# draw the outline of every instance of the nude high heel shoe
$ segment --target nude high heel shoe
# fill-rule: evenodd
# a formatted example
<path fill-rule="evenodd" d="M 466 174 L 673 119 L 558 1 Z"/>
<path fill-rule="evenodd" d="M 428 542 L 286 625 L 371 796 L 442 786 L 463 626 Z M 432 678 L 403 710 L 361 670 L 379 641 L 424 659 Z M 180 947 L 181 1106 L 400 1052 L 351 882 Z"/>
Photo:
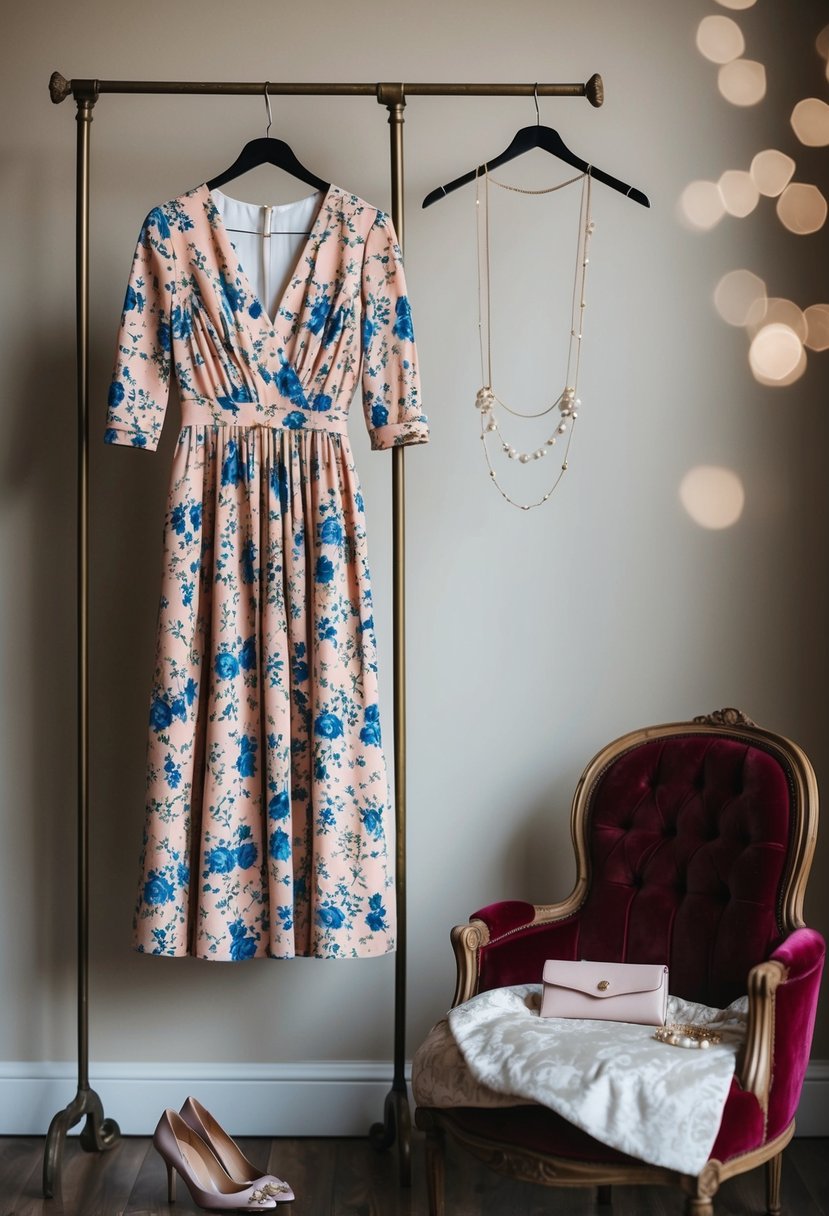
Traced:
<path fill-rule="evenodd" d="M 291 1202 L 296 1197 L 288 1184 L 276 1176 L 262 1173 L 241 1151 L 238 1146 L 206 1108 L 196 1098 L 188 1097 L 181 1109 L 180 1114 L 185 1123 L 207 1143 L 230 1177 L 237 1183 L 256 1183 L 259 1188 L 272 1196 L 276 1203 Z"/>
<path fill-rule="evenodd" d="M 276 1205 L 275 1200 L 263 1189 L 256 1184 L 240 1184 L 230 1177 L 209 1146 L 175 1111 L 168 1109 L 163 1112 L 153 1136 L 153 1144 L 167 1165 L 169 1203 L 175 1202 L 175 1172 L 180 1174 L 195 1202 L 208 1211 L 219 1212 L 237 1211 L 254 1212 L 272 1211 Z"/>

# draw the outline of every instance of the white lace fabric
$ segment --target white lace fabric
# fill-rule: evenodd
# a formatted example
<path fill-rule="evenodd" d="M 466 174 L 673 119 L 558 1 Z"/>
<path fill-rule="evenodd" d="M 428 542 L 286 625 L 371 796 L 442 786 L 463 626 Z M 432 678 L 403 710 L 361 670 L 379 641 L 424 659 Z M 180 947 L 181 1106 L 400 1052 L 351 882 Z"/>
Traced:
<path fill-rule="evenodd" d="M 449 1011 L 447 1022 L 435 1027 L 415 1057 L 412 1088 L 420 1106 L 503 1106 L 535 1102 L 550 1108 L 603 1143 L 646 1162 L 696 1175 L 704 1166 L 714 1144 L 734 1072 L 737 1053 L 746 1033 L 747 997 L 741 997 L 723 1011 L 673 996 L 669 999 L 667 1021 L 709 1026 L 722 1040 L 705 1050 L 675 1047 L 652 1039 L 654 1027 L 583 1019 L 540 1018 L 539 1013 L 541 985 L 527 984 L 486 991 Z"/>

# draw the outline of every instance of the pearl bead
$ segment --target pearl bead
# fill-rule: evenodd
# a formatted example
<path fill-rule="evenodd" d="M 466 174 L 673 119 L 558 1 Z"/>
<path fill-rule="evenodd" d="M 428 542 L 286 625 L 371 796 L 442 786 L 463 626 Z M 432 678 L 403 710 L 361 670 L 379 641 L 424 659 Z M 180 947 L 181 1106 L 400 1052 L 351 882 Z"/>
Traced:
<path fill-rule="evenodd" d="M 558 434 L 563 434 L 566 429 L 566 424 L 562 422 L 557 429 Z"/>
<path fill-rule="evenodd" d="M 684 1048 L 688 1048 L 693 1046 L 694 1040 L 690 1037 L 686 1035 L 679 1035 L 678 1038 L 678 1045 Z"/>
<path fill-rule="evenodd" d="M 699 1048 L 704 1050 L 709 1048 L 711 1044 L 708 1039 L 703 1038 L 699 1042 Z"/>
<path fill-rule="evenodd" d="M 521 453 L 519 459 L 522 464 L 526 464 L 530 460 L 530 456 L 526 453 Z"/>
<path fill-rule="evenodd" d="M 571 414 L 571 417 L 574 421 L 578 416 L 578 412 L 574 410 Z"/>
<path fill-rule="evenodd" d="M 546 444 L 549 446 L 554 446 L 557 440 L 555 436 L 546 439 Z"/>

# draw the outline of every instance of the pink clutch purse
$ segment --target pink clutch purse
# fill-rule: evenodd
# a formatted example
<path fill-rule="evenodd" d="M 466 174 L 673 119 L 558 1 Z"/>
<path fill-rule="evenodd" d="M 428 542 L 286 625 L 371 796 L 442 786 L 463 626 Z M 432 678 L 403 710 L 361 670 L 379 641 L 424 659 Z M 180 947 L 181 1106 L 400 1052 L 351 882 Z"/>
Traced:
<path fill-rule="evenodd" d="M 664 1025 L 667 1010 L 668 988 L 668 966 L 661 964 L 603 963 L 584 960 L 546 960 L 543 970 L 543 993 L 540 1013 L 542 1017 L 581 1018 L 618 1021 L 659 1026 Z"/>

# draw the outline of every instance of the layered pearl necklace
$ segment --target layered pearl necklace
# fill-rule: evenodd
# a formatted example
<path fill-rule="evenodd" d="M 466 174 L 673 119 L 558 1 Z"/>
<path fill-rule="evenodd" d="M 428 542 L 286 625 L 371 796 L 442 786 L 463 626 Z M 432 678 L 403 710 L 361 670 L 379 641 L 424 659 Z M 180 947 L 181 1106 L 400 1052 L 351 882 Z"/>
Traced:
<path fill-rule="evenodd" d="M 476 174 L 476 226 L 478 261 L 478 321 L 482 384 L 477 393 L 475 404 L 480 413 L 482 442 L 491 480 L 507 502 L 525 511 L 540 506 L 549 499 L 568 467 L 568 457 L 580 404 L 577 394 L 585 302 L 585 288 L 589 241 L 595 227 L 590 215 L 591 181 L 590 167 L 583 173 L 549 188 L 534 190 L 512 186 L 492 178 L 484 165 L 485 191 L 483 209 L 480 196 L 480 174 Z M 571 324 L 564 387 L 551 404 L 534 413 L 525 413 L 511 407 L 494 391 L 492 369 L 489 213 L 489 183 L 520 193 L 541 195 L 558 190 L 582 179 L 578 237 L 571 309 Z M 564 445 L 563 459 L 553 483 L 545 494 L 535 502 L 522 503 L 515 500 L 501 486 L 492 463 L 488 441 L 490 435 L 494 435 L 504 455 L 510 460 L 525 464 L 544 459 L 559 443 Z M 542 446 L 532 451 L 521 451 L 505 440 L 496 416 L 496 405 L 514 416 L 533 420 L 557 410 L 559 419 L 554 430 Z M 486 297 L 486 359 L 484 355 L 483 317 L 482 263 L 485 267 Z M 481 210 L 484 211 L 485 259 L 481 249 Z"/>

